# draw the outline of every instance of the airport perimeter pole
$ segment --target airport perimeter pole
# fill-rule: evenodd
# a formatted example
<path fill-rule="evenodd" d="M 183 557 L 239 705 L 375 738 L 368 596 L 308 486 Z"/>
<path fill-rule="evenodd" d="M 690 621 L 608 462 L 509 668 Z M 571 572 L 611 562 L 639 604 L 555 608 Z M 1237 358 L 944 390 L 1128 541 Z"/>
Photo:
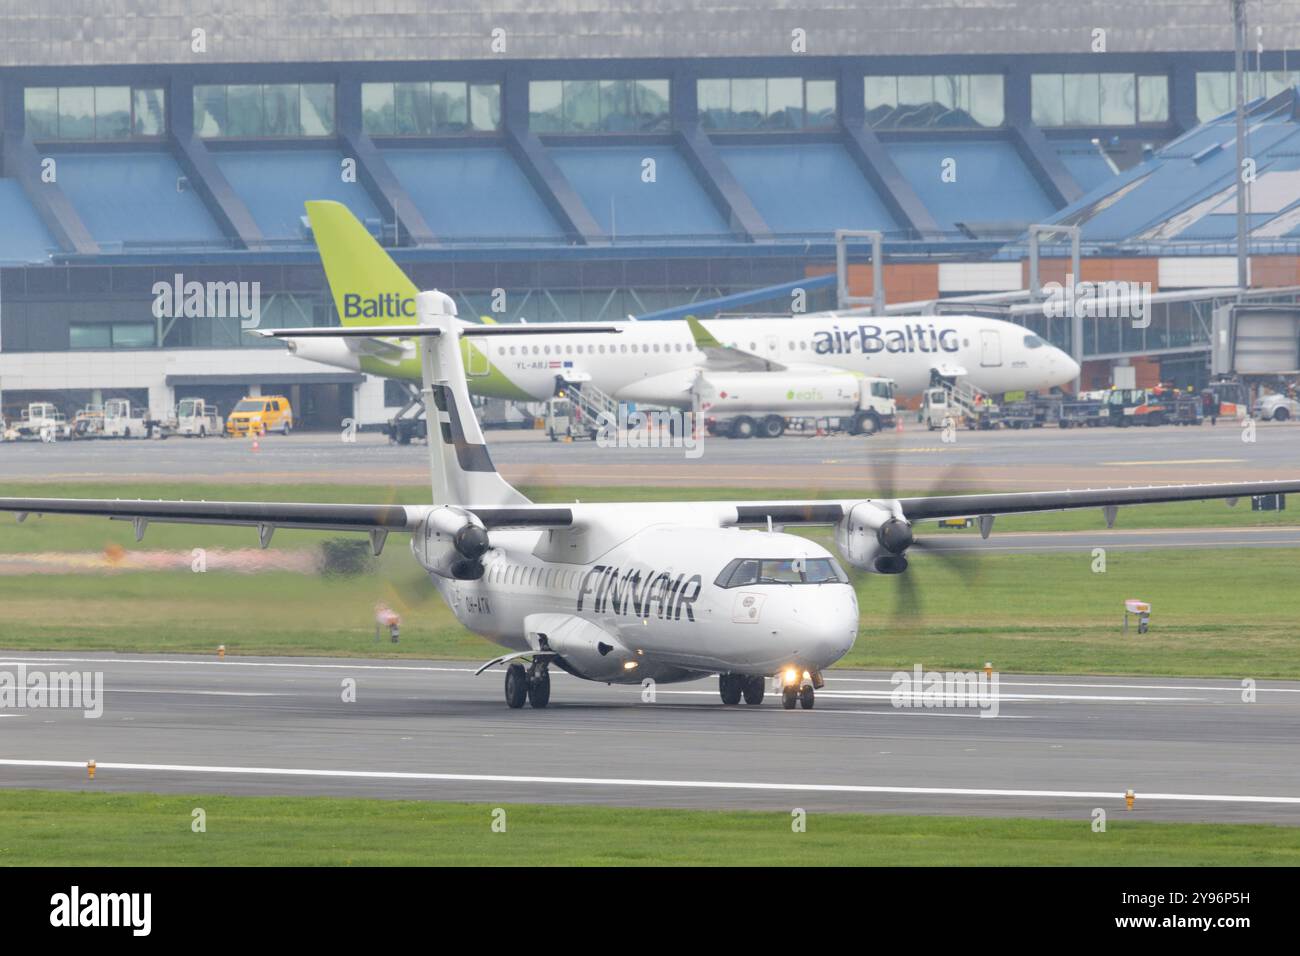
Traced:
<path fill-rule="evenodd" d="M 1244 302 L 1248 283 L 1248 262 L 1246 196 L 1243 180 L 1245 168 L 1245 138 L 1244 53 L 1246 25 L 1245 20 L 1245 0 L 1230 0 L 1233 9 L 1235 60 L 1236 189 L 1237 302 Z"/>

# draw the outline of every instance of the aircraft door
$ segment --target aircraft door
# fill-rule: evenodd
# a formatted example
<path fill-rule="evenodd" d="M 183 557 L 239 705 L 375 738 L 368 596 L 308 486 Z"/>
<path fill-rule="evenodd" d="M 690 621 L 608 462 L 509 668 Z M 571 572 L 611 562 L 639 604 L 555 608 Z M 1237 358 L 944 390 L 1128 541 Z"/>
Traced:
<path fill-rule="evenodd" d="M 987 329 L 981 331 L 981 366 L 986 367 L 1001 367 L 1002 361 L 1000 335 L 997 330 Z"/>
<path fill-rule="evenodd" d="M 462 339 L 462 346 L 465 350 L 465 368 L 468 376 L 487 376 L 490 371 L 490 362 L 488 356 L 488 343 L 466 337 Z"/>

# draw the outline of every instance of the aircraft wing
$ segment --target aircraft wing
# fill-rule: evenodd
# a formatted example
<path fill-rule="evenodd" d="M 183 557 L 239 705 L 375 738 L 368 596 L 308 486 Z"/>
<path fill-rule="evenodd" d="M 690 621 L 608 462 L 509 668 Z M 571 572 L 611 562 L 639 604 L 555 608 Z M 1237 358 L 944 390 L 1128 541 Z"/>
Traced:
<path fill-rule="evenodd" d="M 16 513 L 20 521 L 33 514 L 96 516 L 135 522 L 138 539 L 149 522 L 255 526 L 261 529 L 287 528 L 312 530 L 385 532 L 413 530 L 433 506 L 263 502 L 90 499 L 28 498 L 0 497 L 0 511 Z M 568 527 L 574 523 L 571 508 L 545 505 L 466 507 L 488 527 Z"/>
<path fill-rule="evenodd" d="M 1236 499 L 1262 495 L 1300 493 L 1300 479 L 1286 481 L 1177 485 L 996 494 L 944 495 L 918 498 L 742 502 L 734 504 L 736 519 L 723 523 L 748 526 L 777 525 L 820 525 L 836 523 L 856 505 L 869 500 L 890 511 L 895 503 L 906 519 L 913 522 L 954 517 L 974 517 L 1077 509 L 1095 507 L 1107 508 L 1134 505 L 1217 499 Z"/>
<path fill-rule="evenodd" d="M 735 347 L 722 344 L 693 316 L 687 316 L 686 320 L 691 331 L 696 345 L 705 355 L 705 368 L 710 370 L 744 372 L 784 371 L 788 367 L 781 363 L 766 359 L 747 351 Z"/>

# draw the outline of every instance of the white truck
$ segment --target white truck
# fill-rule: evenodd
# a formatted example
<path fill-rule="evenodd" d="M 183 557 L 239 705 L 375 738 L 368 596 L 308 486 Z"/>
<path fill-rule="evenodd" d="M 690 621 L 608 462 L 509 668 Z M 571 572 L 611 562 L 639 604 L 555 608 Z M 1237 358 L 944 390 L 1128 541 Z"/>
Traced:
<path fill-rule="evenodd" d="M 146 411 L 133 409 L 129 399 L 108 399 L 104 404 L 104 411 L 102 435 L 106 438 L 148 438 L 151 431 L 151 424 L 148 420 Z"/>
<path fill-rule="evenodd" d="M 792 422 L 823 421 L 828 431 L 840 430 L 856 435 L 869 435 L 896 424 L 895 383 L 889 379 L 864 376 L 849 372 L 783 372 L 701 372 L 691 390 L 709 434 L 742 439 L 754 437 L 779 438 Z"/>
<path fill-rule="evenodd" d="M 991 429 L 999 426 L 999 408 L 992 398 L 969 387 L 958 384 L 954 386 L 937 386 L 927 389 L 923 395 L 917 418 L 931 431 L 947 427 L 950 421 L 953 427 L 965 426 L 969 429 Z"/>
<path fill-rule="evenodd" d="M 175 422 L 173 429 L 174 433 L 186 437 L 192 437 L 225 436 L 225 423 L 217 407 L 201 398 L 181 398 L 177 404 Z"/>
<path fill-rule="evenodd" d="M 70 437 L 70 428 L 65 416 L 53 403 L 36 402 L 29 404 L 23 412 L 19 421 L 12 424 L 6 431 L 6 436 L 11 435 L 17 439 L 36 439 L 49 442 Z"/>

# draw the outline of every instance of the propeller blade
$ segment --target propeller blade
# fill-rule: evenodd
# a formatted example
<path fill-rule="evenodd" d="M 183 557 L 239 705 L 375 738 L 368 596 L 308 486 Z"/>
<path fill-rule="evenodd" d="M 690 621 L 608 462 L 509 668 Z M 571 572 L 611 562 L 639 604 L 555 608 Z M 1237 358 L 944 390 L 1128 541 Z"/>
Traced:
<path fill-rule="evenodd" d="M 964 584 L 971 584 L 978 574 L 980 565 L 977 559 L 963 550 L 948 548 L 931 538 L 916 538 L 910 550 L 922 552 L 937 559 L 948 568 L 956 572 Z"/>
<path fill-rule="evenodd" d="M 893 575 L 896 582 L 896 598 L 893 610 L 894 622 L 910 621 L 914 623 L 921 615 L 920 598 L 914 570 L 910 567 L 901 574 Z"/>
<path fill-rule="evenodd" d="M 397 612 L 410 612 L 426 605 L 439 595 L 437 590 L 425 575 L 415 577 L 403 575 L 385 580 L 384 594 L 385 599 Z"/>

